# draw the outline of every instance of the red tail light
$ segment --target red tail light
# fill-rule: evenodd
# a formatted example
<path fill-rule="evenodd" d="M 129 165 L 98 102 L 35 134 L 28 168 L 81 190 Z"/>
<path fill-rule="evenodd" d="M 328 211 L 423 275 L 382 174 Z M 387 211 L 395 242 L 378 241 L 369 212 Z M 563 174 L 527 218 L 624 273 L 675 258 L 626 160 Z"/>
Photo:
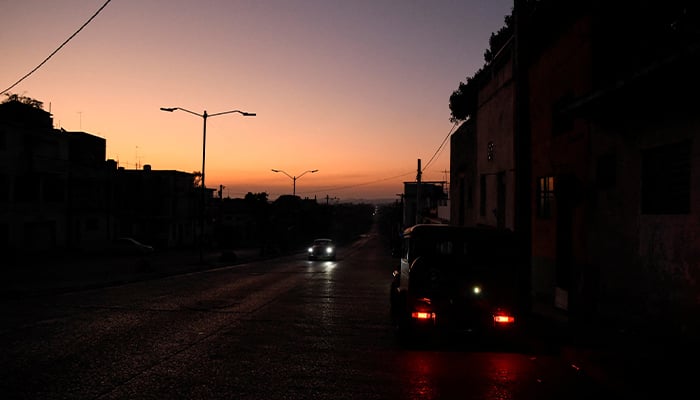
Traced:
<path fill-rule="evenodd" d="M 434 321 L 436 317 L 436 314 L 431 312 L 417 311 L 413 311 L 415 312 L 412 312 L 411 316 L 413 319 L 424 320 L 432 320 Z"/>
<path fill-rule="evenodd" d="M 436 318 L 436 313 L 432 312 L 431 299 L 429 298 L 421 298 L 417 300 L 415 305 L 414 303 L 414 311 L 412 311 L 411 316 L 412 319 L 422 321 L 430 321 L 434 322 Z"/>
<path fill-rule="evenodd" d="M 493 315 L 493 320 L 495 325 L 499 325 L 501 326 L 514 324 L 515 320 L 515 317 L 506 311 L 498 309 Z"/>
<path fill-rule="evenodd" d="M 505 315 L 494 315 L 494 322 L 498 324 L 511 324 L 515 322 L 515 321 L 514 317 Z"/>

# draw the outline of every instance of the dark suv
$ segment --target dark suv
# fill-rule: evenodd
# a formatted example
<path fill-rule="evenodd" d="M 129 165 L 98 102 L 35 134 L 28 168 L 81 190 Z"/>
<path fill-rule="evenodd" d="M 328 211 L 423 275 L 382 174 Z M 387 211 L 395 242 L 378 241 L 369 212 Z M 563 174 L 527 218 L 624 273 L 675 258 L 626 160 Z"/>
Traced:
<path fill-rule="evenodd" d="M 473 333 L 493 336 L 513 333 L 517 326 L 524 275 L 518 255 L 515 237 L 511 231 L 491 228 L 423 224 L 410 227 L 403 232 L 400 254 L 400 266 L 394 271 L 390 292 L 391 317 L 402 337 L 411 337 L 423 333 Z"/>

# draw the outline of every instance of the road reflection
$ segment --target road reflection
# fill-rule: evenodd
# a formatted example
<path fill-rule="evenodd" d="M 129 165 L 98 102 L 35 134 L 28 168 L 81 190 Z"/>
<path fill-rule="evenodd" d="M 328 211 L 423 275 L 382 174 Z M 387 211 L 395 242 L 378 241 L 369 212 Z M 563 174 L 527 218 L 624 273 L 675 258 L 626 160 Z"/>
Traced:
<path fill-rule="evenodd" d="M 407 351 L 402 355 L 401 368 L 402 372 L 401 381 L 406 385 L 405 398 L 412 399 L 474 398 L 493 400 L 508 400 L 517 398 L 518 385 L 529 380 L 528 373 L 529 362 L 527 357 L 519 354 L 505 353 L 473 352 L 412 351 Z"/>

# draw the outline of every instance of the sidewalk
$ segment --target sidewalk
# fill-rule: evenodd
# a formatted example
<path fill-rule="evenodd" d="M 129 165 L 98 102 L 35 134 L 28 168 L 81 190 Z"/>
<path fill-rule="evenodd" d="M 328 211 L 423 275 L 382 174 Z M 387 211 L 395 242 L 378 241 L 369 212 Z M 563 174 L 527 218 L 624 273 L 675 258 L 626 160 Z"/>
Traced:
<path fill-rule="evenodd" d="M 670 399 L 687 398 L 679 394 L 694 389 L 699 369 L 695 364 L 695 359 L 699 354 L 697 342 L 693 338 L 671 333 L 660 327 L 655 332 L 590 325 L 582 328 L 573 328 L 567 321 L 536 313 L 531 318 L 530 325 L 534 334 L 553 348 L 564 361 L 580 373 L 606 388 L 619 398 L 626 399 L 666 398 Z"/>
<path fill-rule="evenodd" d="M 18 298 L 100 287 L 179 274 L 244 263 L 252 260 L 265 258 L 258 249 L 245 248 L 228 251 L 208 251 L 201 253 L 197 250 L 182 250 L 161 252 L 145 258 L 133 257 L 110 258 L 104 257 L 57 258 L 45 260 L 31 260 L 16 262 L 3 268 L 5 276 L 0 284 L 0 298 Z"/>

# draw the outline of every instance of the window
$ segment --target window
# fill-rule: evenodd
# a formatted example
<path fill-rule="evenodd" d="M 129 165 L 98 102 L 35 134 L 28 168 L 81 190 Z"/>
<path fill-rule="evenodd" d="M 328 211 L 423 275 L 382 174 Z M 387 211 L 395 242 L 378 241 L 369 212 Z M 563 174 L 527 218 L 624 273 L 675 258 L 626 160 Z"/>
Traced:
<path fill-rule="evenodd" d="M 691 139 L 674 144 L 665 145 L 642 151 L 641 164 L 641 214 L 688 214 L 690 210 L 690 192 L 691 152 L 692 144 Z"/>
<path fill-rule="evenodd" d="M 537 195 L 537 217 L 545 219 L 551 218 L 554 199 L 555 180 L 553 176 L 548 176 L 538 178 Z"/>

